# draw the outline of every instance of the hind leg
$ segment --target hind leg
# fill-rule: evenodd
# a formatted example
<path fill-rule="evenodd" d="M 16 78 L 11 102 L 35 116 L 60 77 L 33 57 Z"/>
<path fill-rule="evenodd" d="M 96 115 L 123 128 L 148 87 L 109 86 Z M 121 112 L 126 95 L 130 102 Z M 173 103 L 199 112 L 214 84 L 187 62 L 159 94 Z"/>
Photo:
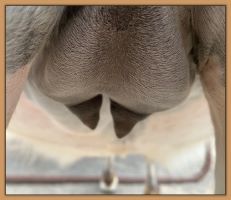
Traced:
<path fill-rule="evenodd" d="M 220 80 L 219 74 L 220 66 L 216 58 L 210 58 L 207 63 L 204 67 L 204 69 L 201 73 L 201 79 L 205 93 L 209 103 L 211 115 L 215 130 L 215 141 L 216 153 L 215 176 L 215 194 L 225 194 L 225 148 L 226 144 L 225 129 L 225 89 Z"/>
<path fill-rule="evenodd" d="M 215 130 L 216 157 L 215 174 L 215 194 L 225 194 L 225 148 L 226 144 L 225 129 L 225 59 L 226 55 L 225 48 L 225 6 L 197 6 L 192 8 L 192 22 L 195 39 L 198 42 L 194 44 L 195 54 L 196 59 L 198 62 L 198 69 L 206 98 L 208 102 L 210 110 L 212 120 Z"/>
<path fill-rule="evenodd" d="M 63 13 L 64 6 L 6 6 L 6 125 L 7 125 L 15 108 L 27 77 L 30 68 L 30 64 L 33 59 L 41 48 L 45 45 L 48 40 L 51 33 L 55 26 L 59 21 Z"/>

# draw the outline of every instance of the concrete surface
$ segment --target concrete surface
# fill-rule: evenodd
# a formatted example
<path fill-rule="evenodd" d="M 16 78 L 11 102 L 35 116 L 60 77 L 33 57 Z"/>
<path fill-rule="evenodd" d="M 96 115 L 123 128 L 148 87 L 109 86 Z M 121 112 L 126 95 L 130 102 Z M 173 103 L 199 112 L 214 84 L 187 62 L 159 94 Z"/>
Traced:
<path fill-rule="evenodd" d="M 13 137 L 8 137 L 7 141 L 6 170 L 6 176 L 34 175 L 38 176 L 39 175 L 56 175 L 60 176 L 65 175 L 77 176 L 79 175 L 88 177 L 91 176 L 100 176 L 103 170 L 106 166 L 106 158 L 84 158 L 75 162 L 67 166 L 61 166 L 53 160 L 47 158 L 33 151 L 29 145 Z M 6 184 L 6 194 L 104 194 L 100 189 L 98 183 L 81 183 L 73 184 L 70 183 L 66 184 Z M 204 145 L 199 145 L 195 148 L 191 149 L 191 153 L 187 153 L 187 155 L 179 155 L 179 160 L 172 164 L 172 168 L 168 169 L 163 166 L 156 164 L 157 168 L 158 176 L 173 177 L 189 177 L 198 172 L 203 164 L 204 160 L 205 149 Z M 160 194 L 212 194 L 214 181 L 213 178 L 213 166 L 212 166 L 204 179 L 197 183 L 166 185 L 161 185 L 160 190 Z M 140 155 L 131 155 L 125 158 L 121 158 L 117 157 L 115 160 L 114 168 L 119 176 L 136 177 L 144 178 L 146 174 L 146 163 L 144 157 Z M 144 184 L 119 184 L 117 191 L 113 194 L 143 194 Z M 186 160 L 184 156 L 188 156 Z M 179 167 L 179 162 L 181 163 Z"/>

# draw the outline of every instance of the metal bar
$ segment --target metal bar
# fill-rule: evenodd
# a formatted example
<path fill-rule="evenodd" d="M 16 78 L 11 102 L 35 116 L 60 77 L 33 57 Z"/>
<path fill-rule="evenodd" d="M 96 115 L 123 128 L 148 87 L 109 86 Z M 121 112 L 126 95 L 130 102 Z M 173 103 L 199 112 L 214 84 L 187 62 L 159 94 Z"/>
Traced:
<path fill-rule="evenodd" d="M 99 182 L 101 178 L 102 177 L 94 176 L 76 176 L 74 177 L 64 176 L 23 176 L 9 176 L 6 178 L 6 182 L 9 183 L 26 184 L 24 183 L 37 184 L 42 183 L 42 184 L 67 183 L 80 183 Z M 137 183 L 142 183 L 146 180 L 144 178 L 140 178 L 134 177 L 136 178 L 130 177 L 120 177 L 119 179 L 121 183 L 130 183 L 128 184 Z"/>
<path fill-rule="evenodd" d="M 199 172 L 193 176 L 189 177 L 175 178 L 163 177 L 158 179 L 160 184 L 175 184 L 192 183 L 198 182 L 203 178 L 204 178 L 208 171 L 209 171 L 211 164 L 211 154 L 210 149 L 208 146 L 206 149 L 205 161 L 204 164 Z"/>
<path fill-rule="evenodd" d="M 49 184 L 74 183 L 80 183 L 99 182 L 101 178 L 102 177 L 94 176 L 7 176 L 6 179 L 6 183 L 9 184 Z M 206 152 L 204 165 L 198 173 L 190 177 L 158 177 L 158 183 L 161 184 L 181 184 L 198 182 L 199 181 L 205 176 L 209 169 L 211 164 L 211 155 L 210 150 L 211 149 L 207 148 Z M 147 178 L 131 177 L 119 177 L 119 181 L 120 183 L 129 184 L 140 184 L 145 182 Z"/>

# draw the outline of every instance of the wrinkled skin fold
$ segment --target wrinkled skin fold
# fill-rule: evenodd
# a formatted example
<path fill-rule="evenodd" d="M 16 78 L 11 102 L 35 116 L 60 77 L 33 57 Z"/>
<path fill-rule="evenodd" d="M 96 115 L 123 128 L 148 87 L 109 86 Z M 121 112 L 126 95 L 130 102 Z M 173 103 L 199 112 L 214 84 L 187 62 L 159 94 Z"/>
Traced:
<path fill-rule="evenodd" d="M 200 75 L 206 97 L 208 101 L 215 130 L 216 148 L 216 166 L 215 175 L 216 181 L 215 194 L 221 194 L 225 192 L 225 46 L 225 6 L 219 6 L 71 6 L 67 7 L 61 6 L 7 6 L 6 13 L 6 115 L 7 125 L 13 112 L 26 79 L 28 79 L 31 87 L 52 99 L 64 105 L 86 125 L 93 129 L 97 126 L 102 99 L 102 95 L 107 95 L 111 101 L 111 113 L 113 118 L 116 135 L 120 138 L 126 136 L 138 122 L 146 118 L 151 114 L 172 108 L 182 102 L 188 95 L 196 73 Z"/>

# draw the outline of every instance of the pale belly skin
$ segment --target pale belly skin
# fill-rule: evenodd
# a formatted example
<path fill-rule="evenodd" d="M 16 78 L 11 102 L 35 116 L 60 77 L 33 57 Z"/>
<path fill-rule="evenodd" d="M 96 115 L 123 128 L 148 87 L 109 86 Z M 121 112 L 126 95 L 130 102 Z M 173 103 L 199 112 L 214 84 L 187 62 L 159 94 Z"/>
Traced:
<path fill-rule="evenodd" d="M 109 102 L 107 96 L 104 100 L 101 110 L 101 117 L 98 125 L 96 129 L 92 130 L 85 126 L 75 115 L 70 113 L 62 104 L 55 103 L 53 100 L 45 98 L 35 98 L 36 93 L 30 95 L 32 101 L 28 99 L 24 92 L 21 98 L 7 130 L 7 134 L 12 134 L 32 144 L 33 148 L 44 155 L 55 159 L 61 164 L 69 164 L 85 156 L 97 156 L 101 157 L 118 155 L 119 156 L 125 156 L 129 154 L 142 154 L 150 160 L 167 166 L 169 159 L 177 159 L 178 152 L 186 151 L 191 146 L 209 142 L 213 136 L 214 132 L 209 113 L 208 105 L 203 93 L 199 80 L 197 78 L 187 99 L 177 106 L 172 109 L 163 112 L 155 113 L 137 124 L 130 133 L 124 139 L 118 139 L 114 133 L 112 118 L 109 109 Z M 31 123 L 24 123 L 27 121 Z"/>

